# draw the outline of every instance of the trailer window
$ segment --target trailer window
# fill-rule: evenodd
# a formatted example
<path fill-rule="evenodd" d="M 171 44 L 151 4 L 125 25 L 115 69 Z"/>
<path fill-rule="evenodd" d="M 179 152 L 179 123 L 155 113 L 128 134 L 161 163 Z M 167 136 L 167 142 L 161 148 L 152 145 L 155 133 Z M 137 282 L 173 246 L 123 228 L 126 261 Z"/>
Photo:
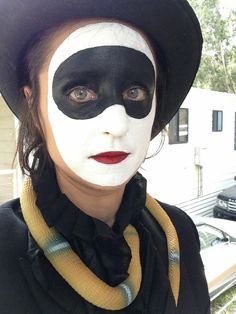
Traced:
<path fill-rule="evenodd" d="M 212 115 L 212 131 L 215 132 L 219 132 L 223 130 L 223 111 L 221 111 L 213 110 Z"/>
<path fill-rule="evenodd" d="M 186 108 L 180 108 L 176 115 L 173 118 L 170 122 L 169 125 L 168 135 L 169 137 L 169 144 L 174 144 L 187 143 L 188 141 L 188 109 Z"/>

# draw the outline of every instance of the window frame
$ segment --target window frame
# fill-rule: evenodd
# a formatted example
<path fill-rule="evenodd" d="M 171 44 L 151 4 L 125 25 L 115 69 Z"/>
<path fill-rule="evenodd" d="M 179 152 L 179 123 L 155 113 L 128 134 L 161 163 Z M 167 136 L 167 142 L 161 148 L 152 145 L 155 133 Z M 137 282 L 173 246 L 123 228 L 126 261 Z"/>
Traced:
<path fill-rule="evenodd" d="M 176 114 L 169 123 L 168 136 L 170 145 L 177 144 L 184 144 L 188 143 L 189 139 L 189 108 L 180 108 Z M 180 120 L 186 118 L 186 123 L 184 123 L 180 124 Z M 184 130 L 182 129 L 181 131 L 181 125 Z M 185 134 L 180 134 L 182 133 L 187 133 Z M 182 117 L 180 116 L 183 115 Z M 184 116 L 185 114 L 185 118 Z"/>
<path fill-rule="evenodd" d="M 212 132 L 223 132 L 223 110 L 212 110 Z"/>

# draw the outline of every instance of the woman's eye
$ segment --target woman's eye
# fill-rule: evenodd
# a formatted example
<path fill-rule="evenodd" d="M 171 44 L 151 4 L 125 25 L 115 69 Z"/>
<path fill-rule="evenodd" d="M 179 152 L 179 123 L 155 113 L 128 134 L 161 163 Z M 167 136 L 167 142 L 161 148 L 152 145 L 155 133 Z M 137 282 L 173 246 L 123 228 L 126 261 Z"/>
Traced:
<path fill-rule="evenodd" d="M 144 88 L 140 87 L 132 87 L 125 91 L 123 94 L 124 99 L 126 99 L 134 101 L 143 101 L 145 100 L 147 96 L 147 92 Z"/>
<path fill-rule="evenodd" d="M 96 93 L 83 86 L 79 86 L 74 88 L 68 93 L 69 99 L 75 102 L 82 103 L 97 99 L 97 97 Z"/>

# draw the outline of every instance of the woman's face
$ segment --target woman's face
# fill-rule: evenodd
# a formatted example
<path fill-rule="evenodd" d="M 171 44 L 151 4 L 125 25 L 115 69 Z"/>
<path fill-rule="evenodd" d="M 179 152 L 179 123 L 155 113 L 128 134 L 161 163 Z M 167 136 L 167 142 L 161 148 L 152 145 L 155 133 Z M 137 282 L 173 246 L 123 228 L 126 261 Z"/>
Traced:
<path fill-rule="evenodd" d="M 110 187 L 119 186 L 127 182 L 136 172 L 144 160 L 149 146 L 156 107 L 155 85 L 156 75 L 155 63 L 150 48 L 142 35 L 130 27 L 114 22 L 98 22 L 81 26 L 69 34 L 66 30 L 61 32 L 53 44 L 56 48 L 49 61 L 40 74 L 40 109 L 39 113 L 49 153 L 58 168 L 89 183 L 104 187 Z"/>

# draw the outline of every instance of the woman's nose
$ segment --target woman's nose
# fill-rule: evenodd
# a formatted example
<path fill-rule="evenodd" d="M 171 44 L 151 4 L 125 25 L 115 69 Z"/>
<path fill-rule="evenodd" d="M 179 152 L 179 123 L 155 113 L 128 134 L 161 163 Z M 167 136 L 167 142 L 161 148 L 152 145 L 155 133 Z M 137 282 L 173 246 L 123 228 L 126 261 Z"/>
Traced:
<path fill-rule="evenodd" d="M 126 134 L 128 130 L 129 122 L 128 116 L 126 112 L 125 107 L 121 105 L 113 105 L 109 107 L 102 113 L 103 117 L 102 122 L 103 125 L 101 126 L 103 134 L 104 133 L 109 134 L 115 137 L 120 137 Z"/>

